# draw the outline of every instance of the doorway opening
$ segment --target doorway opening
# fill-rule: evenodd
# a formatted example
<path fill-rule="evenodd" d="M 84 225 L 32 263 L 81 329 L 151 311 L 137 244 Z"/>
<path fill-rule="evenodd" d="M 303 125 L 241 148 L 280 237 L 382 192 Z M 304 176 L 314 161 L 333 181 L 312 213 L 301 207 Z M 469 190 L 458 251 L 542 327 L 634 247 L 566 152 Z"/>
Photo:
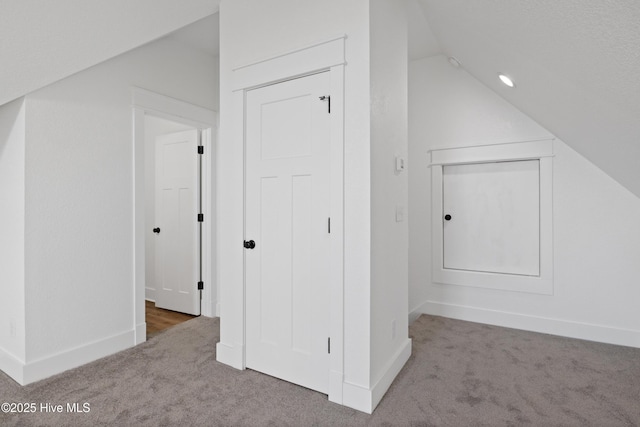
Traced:
<path fill-rule="evenodd" d="M 147 326 L 147 338 L 162 330 L 201 314 L 201 292 L 196 285 L 202 281 L 201 228 L 196 216 L 201 212 L 201 166 L 199 150 L 201 134 L 197 128 L 173 121 L 147 114 L 145 118 L 145 219 L 147 226 L 145 230 L 145 319 Z"/>
<path fill-rule="evenodd" d="M 135 270 L 134 311 L 136 326 L 136 345 L 147 339 L 147 311 L 158 319 L 158 313 L 174 322 L 191 318 L 177 315 L 182 313 L 212 317 L 217 314 L 217 292 L 213 276 L 215 255 L 213 249 L 215 238 L 213 163 L 213 141 L 217 127 L 217 112 L 135 87 L 133 92 L 135 212 L 134 235 Z M 159 312 L 158 307 L 169 311 Z M 153 324 L 152 331 L 159 326 Z"/>

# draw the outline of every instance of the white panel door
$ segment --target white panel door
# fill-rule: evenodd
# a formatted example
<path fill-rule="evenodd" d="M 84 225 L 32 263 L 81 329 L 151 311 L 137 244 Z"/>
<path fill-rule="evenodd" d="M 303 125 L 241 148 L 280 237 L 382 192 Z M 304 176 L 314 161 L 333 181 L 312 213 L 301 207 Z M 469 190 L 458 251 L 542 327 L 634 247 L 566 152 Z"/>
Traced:
<path fill-rule="evenodd" d="M 330 132 L 328 100 L 321 100 L 329 91 L 329 73 L 321 73 L 246 92 L 246 162 L 245 239 L 255 241 L 255 248 L 245 248 L 246 312 L 246 367 L 325 393 L 328 392 L 329 370 L 328 344 L 329 330 L 329 237 L 328 223 L 330 208 L 329 178 Z"/>
<path fill-rule="evenodd" d="M 539 160 L 519 161 L 443 166 L 443 268 L 450 269 L 535 276 L 540 275 L 540 221 Z"/>
<path fill-rule="evenodd" d="M 197 151 L 199 139 L 198 131 L 194 129 L 156 137 L 156 230 L 156 291 L 156 306 L 162 308 L 195 315 L 200 315 L 200 291 L 196 289 L 199 279 L 200 246 L 199 225 L 197 221 L 200 194 L 199 183 L 199 161 Z"/>

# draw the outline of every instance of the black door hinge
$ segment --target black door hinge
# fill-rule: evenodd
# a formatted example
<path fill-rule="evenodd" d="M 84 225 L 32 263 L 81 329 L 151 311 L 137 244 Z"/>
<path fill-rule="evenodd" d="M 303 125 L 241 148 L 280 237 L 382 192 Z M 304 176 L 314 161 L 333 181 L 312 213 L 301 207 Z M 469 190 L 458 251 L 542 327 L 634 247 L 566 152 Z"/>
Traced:
<path fill-rule="evenodd" d="M 197 216 L 197 221 L 199 222 L 203 222 L 204 220 L 204 215 L 201 213 L 200 212 Z"/>
<path fill-rule="evenodd" d="M 197 153 L 200 154 L 204 154 L 204 146 L 197 146 Z"/>
<path fill-rule="evenodd" d="M 326 100 L 328 104 L 328 112 L 330 115 L 331 111 L 331 98 L 328 94 L 327 96 L 320 96 L 319 98 L 321 101 L 325 101 Z"/>
<path fill-rule="evenodd" d="M 329 216 L 328 221 L 328 232 L 330 235 L 331 231 L 331 221 Z"/>
<path fill-rule="evenodd" d="M 203 290 L 204 288 L 204 283 L 203 281 L 199 281 L 197 284 L 197 289 L 199 290 Z"/>
<path fill-rule="evenodd" d="M 330 342 L 330 336 L 328 339 L 328 353 L 330 354 L 331 347 Z"/>

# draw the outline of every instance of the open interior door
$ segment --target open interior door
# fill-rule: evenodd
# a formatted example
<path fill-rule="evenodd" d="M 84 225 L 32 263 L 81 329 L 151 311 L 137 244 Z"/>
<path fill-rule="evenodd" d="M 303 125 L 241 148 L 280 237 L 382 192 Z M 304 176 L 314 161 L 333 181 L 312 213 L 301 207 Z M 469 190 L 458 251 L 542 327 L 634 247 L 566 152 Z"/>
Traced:
<path fill-rule="evenodd" d="M 156 140 L 156 224 L 154 230 L 157 234 L 156 245 L 156 306 L 162 308 L 194 315 L 200 315 L 200 292 L 197 285 L 200 280 L 200 252 L 201 246 L 200 226 L 198 217 L 200 200 L 200 161 L 198 153 L 199 131 L 195 129 L 158 136 Z"/>

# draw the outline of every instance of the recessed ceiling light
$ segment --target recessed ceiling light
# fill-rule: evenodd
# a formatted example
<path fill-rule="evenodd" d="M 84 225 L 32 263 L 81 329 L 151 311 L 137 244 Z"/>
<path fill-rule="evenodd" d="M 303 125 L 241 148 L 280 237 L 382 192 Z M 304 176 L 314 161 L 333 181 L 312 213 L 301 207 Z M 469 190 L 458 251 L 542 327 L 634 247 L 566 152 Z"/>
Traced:
<path fill-rule="evenodd" d="M 499 73 L 498 76 L 501 81 L 507 86 L 514 89 L 515 85 L 512 79 L 506 75 L 501 73 Z"/>

